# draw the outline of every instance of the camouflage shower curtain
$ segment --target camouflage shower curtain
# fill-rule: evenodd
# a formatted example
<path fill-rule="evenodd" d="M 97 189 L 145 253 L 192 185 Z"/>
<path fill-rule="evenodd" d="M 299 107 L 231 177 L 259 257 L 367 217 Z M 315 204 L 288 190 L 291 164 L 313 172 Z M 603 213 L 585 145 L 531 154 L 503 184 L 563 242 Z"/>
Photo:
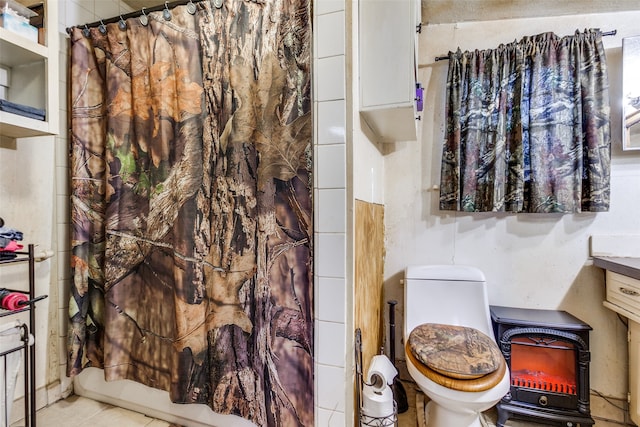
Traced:
<path fill-rule="evenodd" d="M 262 426 L 313 426 L 313 369 L 312 210 L 310 86 L 310 0 L 226 0 L 219 10 L 207 0 L 198 3 L 193 16 L 184 5 L 174 8 L 168 21 L 161 12 L 147 13 L 148 25 L 130 17 L 124 30 L 115 23 L 101 28 L 71 30 L 70 51 L 72 279 L 70 309 L 68 374 L 72 376 L 89 366 L 103 368 L 106 380 L 130 379 L 168 392 L 175 403 L 207 403 L 215 412 L 240 415 Z"/>
<path fill-rule="evenodd" d="M 571 36 L 559 37 L 551 33 L 537 35 L 493 49 L 478 51 L 450 52 L 447 84 L 445 140 L 442 159 L 440 203 L 441 210 L 555 213 L 608 211 L 610 195 L 610 132 L 607 64 L 600 31 L 593 29 Z"/>

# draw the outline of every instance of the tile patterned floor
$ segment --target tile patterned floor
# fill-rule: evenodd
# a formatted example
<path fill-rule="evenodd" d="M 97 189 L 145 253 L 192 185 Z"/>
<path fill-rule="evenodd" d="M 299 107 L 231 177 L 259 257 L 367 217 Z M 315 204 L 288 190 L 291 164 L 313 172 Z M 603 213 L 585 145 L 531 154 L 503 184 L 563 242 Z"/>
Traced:
<path fill-rule="evenodd" d="M 38 411 L 36 417 L 38 427 L 84 427 L 88 426 L 97 427 L 169 427 L 173 425 L 164 421 L 153 419 L 139 413 L 116 407 L 79 396 L 71 396 Z M 24 425 L 17 423 L 18 426 Z"/>
<path fill-rule="evenodd" d="M 420 392 L 414 383 L 402 381 L 409 401 L 409 408 L 407 412 L 398 415 L 398 427 L 426 427 L 424 424 L 420 425 L 419 421 L 420 417 L 417 416 L 416 406 L 417 396 Z M 496 427 L 497 412 L 493 409 L 484 413 L 481 421 L 484 427 Z M 506 422 L 508 427 L 545 427 L 546 424 L 535 423 L 518 420 L 510 420 Z M 621 423 L 609 422 L 601 420 L 596 420 L 596 427 L 622 427 Z"/>
<path fill-rule="evenodd" d="M 124 427 L 180 427 L 164 421 L 151 418 L 139 413 L 116 407 L 79 396 L 72 396 L 42 409 L 37 412 L 37 423 L 38 427 Z M 414 383 L 403 382 L 409 404 L 409 410 L 398 415 L 398 427 L 425 427 L 418 425 L 416 408 L 416 397 L 419 392 Z M 495 427 L 496 412 L 491 410 L 484 414 L 483 420 L 486 427 Z M 543 427 L 544 424 L 531 423 L 519 421 L 509 420 L 507 424 L 510 427 Z M 597 427 L 620 427 L 620 424 L 597 421 Z M 10 427 L 19 427 L 25 424 L 24 423 L 15 423 Z"/>
<path fill-rule="evenodd" d="M 421 418 L 417 415 L 416 406 L 417 397 L 420 392 L 419 392 L 414 383 L 404 382 L 404 386 L 409 403 L 409 408 L 407 412 L 398 415 L 398 427 L 427 427 L 420 424 Z M 483 417 L 484 427 L 495 427 L 496 415 L 494 411 L 489 411 Z M 512 420 L 508 422 L 508 427 L 542 427 L 541 424 L 528 423 L 520 421 L 514 421 Z"/>

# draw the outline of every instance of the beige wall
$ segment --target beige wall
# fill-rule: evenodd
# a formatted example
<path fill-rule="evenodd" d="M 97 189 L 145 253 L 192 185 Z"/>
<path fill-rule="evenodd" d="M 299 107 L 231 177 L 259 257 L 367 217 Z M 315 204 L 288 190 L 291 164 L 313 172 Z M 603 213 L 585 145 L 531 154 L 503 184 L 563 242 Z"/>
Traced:
<path fill-rule="evenodd" d="M 593 267 L 589 255 L 589 240 L 591 235 L 614 234 L 639 234 L 637 213 L 640 209 L 640 152 L 621 152 L 620 143 L 620 118 L 621 92 L 620 83 L 621 37 L 636 34 L 640 12 L 587 15 L 426 26 L 421 34 L 420 73 L 426 92 L 422 141 L 394 144 L 385 160 L 385 214 L 387 239 L 385 273 L 387 290 L 402 301 L 401 279 L 406 265 L 436 263 L 470 264 L 479 267 L 487 276 L 491 304 L 517 307 L 566 310 L 590 324 L 594 329 L 591 335 L 592 360 L 591 388 L 605 395 L 626 401 L 626 328 L 616 315 L 602 306 L 604 295 L 604 275 L 600 269 Z M 549 31 L 564 35 L 589 27 L 597 27 L 605 31 L 617 29 L 618 36 L 604 38 L 609 68 L 612 117 L 613 152 L 611 186 L 611 210 L 607 213 L 588 213 L 571 215 L 495 214 L 469 214 L 438 211 L 438 192 L 432 189 L 439 184 L 441 149 L 444 131 L 444 99 L 447 61 L 434 62 L 434 58 L 459 47 L 463 50 L 489 48 L 529 35 Z M 594 414 L 619 419 L 621 414 L 611 406 L 600 401 L 593 409 Z"/>
<path fill-rule="evenodd" d="M 21 231 L 24 235 L 23 245 L 34 243 L 37 254 L 52 249 L 55 230 L 52 211 L 55 183 L 51 178 L 53 174 L 54 137 L 35 137 L 10 141 L 0 140 L 0 216 L 5 220 L 5 226 Z M 36 295 L 50 295 L 50 297 L 37 303 L 35 335 L 37 339 L 36 370 L 36 387 L 43 391 L 47 366 L 47 350 L 51 337 L 55 343 L 56 338 L 49 335 L 49 327 L 48 314 L 51 301 L 56 301 L 55 290 L 50 288 L 52 269 L 55 269 L 56 257 L 35 264 L 35 287 Z M 3 265 L 0 269 L 0 286 L 13 289 L 28 290 L 28 269 L 26 263 L 12 265 Z M 16 397 L 23 395 L 22 380 L 18 379 Z M 0 324 L 6 324 L 13 321 L 15 317 L 4 317 Z M 28 315 L 24 313 L 17 318 L 28 324 Z M 39 400 L 45 399 L 42 392 Z"/>

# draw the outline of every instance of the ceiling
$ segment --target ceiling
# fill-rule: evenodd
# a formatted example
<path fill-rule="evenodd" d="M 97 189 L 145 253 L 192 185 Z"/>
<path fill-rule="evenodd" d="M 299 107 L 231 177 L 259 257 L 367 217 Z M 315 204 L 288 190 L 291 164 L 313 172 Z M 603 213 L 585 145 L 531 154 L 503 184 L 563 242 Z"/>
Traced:
<path fill-rule="evenodd" d="M 434 24 L 505 19 L 592 13 L 600 13 L 636 10 L 640 10 L 640 1 L 636 0 L 538 0 L 534 1 L 528 0 L 421 0 L 423 24 Z M 147 8 L 164 4 L 164 0 L 122 0 L 135 10 L 139 10 L 143 7 Z"/>
<path fill-rule="evenodd" d="M 538 0 L 534 1 L 528 0 L 421 0 L 422 8 L 422 24 L 433 24 L 506 19 L 585 14 L 640 10 L 640 1 L 634 0 Z"/>

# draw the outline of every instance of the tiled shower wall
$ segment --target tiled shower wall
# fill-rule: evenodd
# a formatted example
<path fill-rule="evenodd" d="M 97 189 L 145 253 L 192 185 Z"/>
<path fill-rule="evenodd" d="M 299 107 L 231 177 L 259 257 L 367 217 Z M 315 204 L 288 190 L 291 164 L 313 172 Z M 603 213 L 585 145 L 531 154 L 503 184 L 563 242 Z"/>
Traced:
<path fill-rule="evenodd" d="M 315 263 L 316 327 L 315 331 L 316 415 L 316 426 L 340 427 L 352 424 L 353 402 L 352 375 L 350 351 L 346 343 L 351 341 L 347 335 L 351 315 L 348 281 L 352 270 L 347 246 L 349 236 L 347 198 L 347 123 L 347 89 L 346 68 L 348 64 L 345 39 L 346 6 L 345 1 L 333 0 L 319 0 L 314 3 L 314 110 L 315 134 L 314 138 L 315 168 L 314 194 L 315 198 Z"/>

